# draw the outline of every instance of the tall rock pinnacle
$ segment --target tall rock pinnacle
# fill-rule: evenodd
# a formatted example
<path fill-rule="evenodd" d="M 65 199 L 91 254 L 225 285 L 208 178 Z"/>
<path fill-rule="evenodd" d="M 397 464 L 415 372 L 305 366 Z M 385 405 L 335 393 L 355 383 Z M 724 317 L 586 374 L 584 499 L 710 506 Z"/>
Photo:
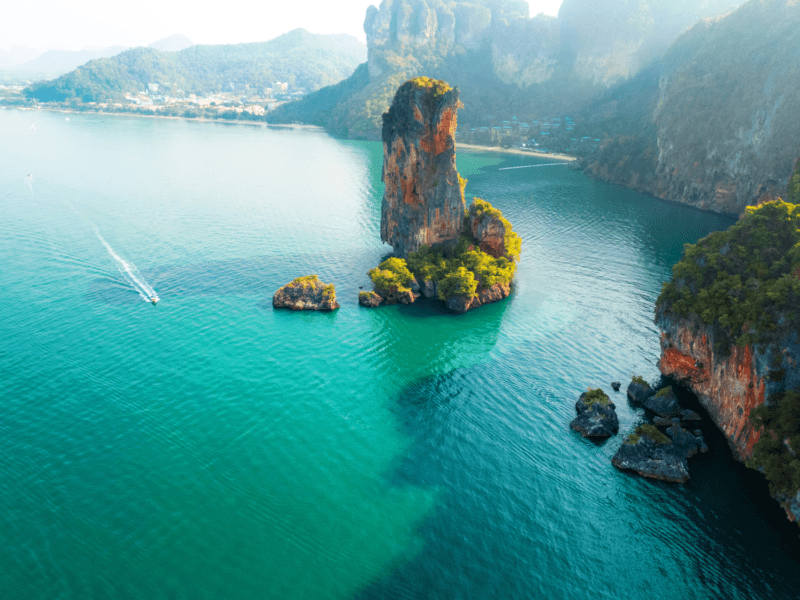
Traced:
<path fill-rule="evenodd" d="M 460 106 L 458 88 L 452 89 L 444 82 L 422 77 L 405 82 L 397 91 L 389 111 L 383 115 L 384 160 L 382 178 L 385 185 L 381 219 L 381 240 L 392 245 L 396 256 L 403 258 L 423 245 L 447 245 L 459 238 L 464 222 L 465 204 L 461 180 L 455 166 L 455 134 L 457 123 L 457 111 Z"/>

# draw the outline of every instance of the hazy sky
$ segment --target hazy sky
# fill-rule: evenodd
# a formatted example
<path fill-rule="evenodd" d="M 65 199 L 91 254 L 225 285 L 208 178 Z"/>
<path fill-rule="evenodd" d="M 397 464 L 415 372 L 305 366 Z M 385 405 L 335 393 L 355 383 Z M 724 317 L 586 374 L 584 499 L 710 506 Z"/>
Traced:
<path fill-rule="evenodd" d="M 380 0 L 271 0 L 259 2 L 236 0 L 203 3 L 171 0 L 135 0 L 124 2 L 116 0 L 9 0 L 0 10 L 0 50 L 12 45 L 76 50 L 84 47 L 120 45 L 130 46 L 145 45 L 174 33 L 180 33 L 201 44 L 264 41 L 301 26 L 313 33 L 350 33 L 365 42 L 362 26 L 366 9 L 370 4 L 379 5 Z M 531 16 L 540 13 L 556 15 L 562 0 L 529 0 Z"/>

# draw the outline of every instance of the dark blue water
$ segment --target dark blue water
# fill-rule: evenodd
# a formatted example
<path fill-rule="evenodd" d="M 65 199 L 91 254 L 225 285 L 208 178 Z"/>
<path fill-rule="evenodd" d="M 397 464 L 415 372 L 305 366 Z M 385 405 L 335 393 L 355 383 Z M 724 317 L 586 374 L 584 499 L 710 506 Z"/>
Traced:
<path fill-rule="evenodd" d="M 617 395 L 621 435 L 598 446 L 568 429 L 580 391 L 637 375 L 657 380 L 658 333 L 652 322 L 654 300 L 684 244 L 730 225 L 731 220 L 589 180 L 564 166 L 500 171 L 502 167 L 538 163 L 530 157 L 459 153 L 458 169 L 468 179 L 467 196 L 482 196 L 503 210 L 523 239 L 523 255 L 511 298 L 458 317 L 431 302 L 366 311 L 355 300 L 369 270 L 390 250 L 379 242 L 381 145 L 337 141 L 318 131 L 125 118 L 5 111 L 0 111 L 0 397 L 0 592 L 2 598 L 576 598 L 795 598 L 800 596 L 797 527 L 787 522 L 759 475 L 734 462 L 723 439 L 707 419 L 701 425 L 712 451 L 691 460 L 692 480 L 682 487 L 620 473 L 609 463 L 619 443 L 645 416 Z M 269 298 L 280 285 L 309 272 L 335 283 L 342 309 L 328 315 L 272 311 Z M 150 288 L 162 298 L 157 308 L 143 301 Z"/>

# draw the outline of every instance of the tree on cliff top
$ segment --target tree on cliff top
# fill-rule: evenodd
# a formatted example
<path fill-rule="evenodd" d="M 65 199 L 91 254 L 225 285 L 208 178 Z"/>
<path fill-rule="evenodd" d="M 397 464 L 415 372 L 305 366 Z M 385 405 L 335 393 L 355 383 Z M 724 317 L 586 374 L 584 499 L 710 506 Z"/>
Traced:
<path fill-rule="evenodd" d="M 726 231 L 713 233 L 694 244 L 685 244 L 683 258 L 674 266 L 672 279 L 663 285 L 657 304 L 660 309 L 670 310 L 684 317 L 695 314 L 707 325 L 720 325 L 723 336 L 726 332 L 741 345 L 767 340 L 770 335 L 778 330 L 778 323 L 799 328 L 800 322 L 800 205 L 777 200 L 747 208 L 741 220 Z"/>
<path fill-rule="evenodd" d="M 787 201 L 791 203 L 800 203 L 800 159 L 795 163 L 795 167 L 792 175 L 789 180 L 787 195 Z"/>

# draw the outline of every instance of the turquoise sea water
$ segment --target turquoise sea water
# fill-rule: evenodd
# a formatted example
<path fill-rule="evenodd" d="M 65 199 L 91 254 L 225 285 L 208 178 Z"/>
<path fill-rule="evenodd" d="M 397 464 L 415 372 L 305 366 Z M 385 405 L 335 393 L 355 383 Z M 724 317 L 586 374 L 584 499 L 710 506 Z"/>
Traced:
<path fill-rule="evenodd" d="M 480 195 L 501 208 L 523 238 L 523 256 L 511 298 L 461 316 L 447 314 L 433 301 L 367 311 L 356 304 L 358 288 L 369 284 L 366 272 L 390 250 L 379 243 L 381 144 L 337 141 L 318 131 L 130 118 L 2 110 L 0 118 L 0 593 L 3 599 L 98 598 L 639 598 L 796 598 L 800 593 L 800 550 L 796 534 L 758 476 L 738 465 L 708 420 L 701 424 L 712 450 L 692 460 L 692 481 L 681 487 L 619 473 L 609 462 L 617 446 L 645 415 L 616 395 L 621 434 L 599 446 L 569 430 L 579 392 L 637 374 L 657 379 L 658 335 L 652 322 L 653 302 L 685 244 L 733 221 L 599 183 L 561 166 L 499 170 L 545 162 L 533 158 L 460 152 L 457 167 L 468 180 L 467 196 Z M 335 284 L 342 308 L 331 315 L 272 311 L 271 295 L 291 278 L 312 272 Z M 162 298 L 157 307 L 143 301 L 149 285 Z"/>

